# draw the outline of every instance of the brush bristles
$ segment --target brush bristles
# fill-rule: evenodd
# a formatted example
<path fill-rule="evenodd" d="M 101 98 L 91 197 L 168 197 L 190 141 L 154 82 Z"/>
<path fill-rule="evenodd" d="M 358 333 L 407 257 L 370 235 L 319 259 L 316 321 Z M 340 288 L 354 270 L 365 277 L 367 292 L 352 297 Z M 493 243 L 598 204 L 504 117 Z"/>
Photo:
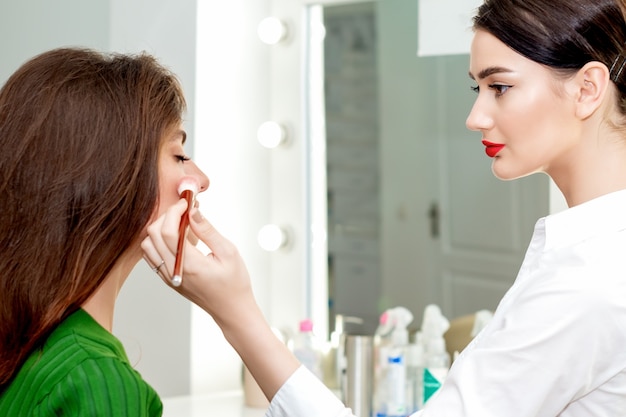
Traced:
<path fill-rule="evenodd" d="M 178 195 L 182 195 L 183 192 L 187 190 L 192 192 L 194 197 L 199 191 L 199 184 L 197 180 L 193 177 L 186 177 L 181 180 L 181 181 L 178 187 Z"/>

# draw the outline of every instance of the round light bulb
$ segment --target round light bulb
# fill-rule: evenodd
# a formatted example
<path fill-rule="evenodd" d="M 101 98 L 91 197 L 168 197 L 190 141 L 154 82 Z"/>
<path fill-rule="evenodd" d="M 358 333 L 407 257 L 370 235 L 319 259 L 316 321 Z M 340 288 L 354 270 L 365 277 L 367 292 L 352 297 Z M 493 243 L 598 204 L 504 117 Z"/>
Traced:
<path fill-rule="evenodd" d="M 257 31 L 258 35 L 262 42 L 271 45 L 277 44 L 277 43 L 286 38 L 287 32 L 287 28 L 285 24 L 279 19 L 275 17 L 267 17 L 260 22 L 258 26 Z"/>
<path fill-rule="evenodd" d="M 284 128 L 279 123 L 272 121 L 267 121 L 260 125 L 257 131 L 257 139 L 261 145 L 269 149 L 275 148 L 285 141 L 286 137 L 286 132 Z"/>
<path fill-rule="evenodd" d="M 265 250 L 271 252 L 275 251 L 286 245 L 287 241 L 287 233 L 283 229 L 278 226 L 274 224 L 269 224 L 262 227 L 259 231 L 257 236 L 257 240 L 260 247 Z"/>

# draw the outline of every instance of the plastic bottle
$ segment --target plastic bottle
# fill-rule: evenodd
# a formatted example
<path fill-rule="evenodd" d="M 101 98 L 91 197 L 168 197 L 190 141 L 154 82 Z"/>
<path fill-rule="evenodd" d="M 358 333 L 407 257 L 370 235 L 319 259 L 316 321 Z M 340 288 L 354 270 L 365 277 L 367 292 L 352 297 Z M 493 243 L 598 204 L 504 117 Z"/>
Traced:
<path fill-rule="evenodd" d="M 445 380 L 450 366 L 450 357 L 446 349 L 445 340 L 442 336 L 428 341 L 426 355 L 426 366 L 424 370 L 423 389 L 423 403 L 425 404 L 441 386 Z"/>
<path fill-rule="evenodd" d="M 375 368 L 383 365 L 384 360 L 381 360 L 381 351 L 384 351 L 387 347 L 391 345 L 391 334 L 394 328 L 394 323 L 392 321 L 390 309 L 382 313 L 379 319 L 379 324 L 374 335 Z"/>
<path fill-rule="evenodd" d="M 451 324 L 442 314 L 439 306 L 432 304 L 425 308 L 422 326 L 423 343 L 425 348 L 425 366 L 423 374 L 423 404 L 425 404 L 442 385 L 447 375 L 450 365 L 450 358 L 446 349 L 445 340 L 443 336 Z"/>
<path fill-rule="evenodd" d="M 389 349 L 387 357 L 386 381 L 386 397 L 383 403 L 383 409 L 385 417 L 406 417 L 409 413 L 408 387 L 407 368 L 407 357 L 409 341 L 408 326 L 413 321 L 413 316 L 409 310 L 403 307 L 396 307 L 390 311 L 391 318 L 393 325 L 393 330 L 391 333 L 391 345 Z"/>
<path fill-rule="evenodd" d="M 386 413 L 384 406 L 387 395 L 387 388 L 386 375 L 389 352 L 391 345 L 391 334 L 393 330 L 393 324 L 391 318 L 390 310 L 387 310 L 380 315 L 379 324 L 374 335 L 374 350 L 373 354 L 374 360 L 373 366 L 374 372 L 373 401 L 374 415 L 377 417 L 384 417 Z"/>
<path fill-rule="evenodd" d="M 406 363 L 406 355 L 403 349 L 396 348 L 392 348 L 388 357 L 387 374 L 387 395 L 384 407 L 386 417 L 404 417 L 408 415 L 408 408 L 406 390 L 406 381 L 407 383 L 406 372 L 407 368 Z"/>
<path fill-rule="evenodd" d="M 409 415 L 421 409 L 423 405 L 423 375 L 426 365 L 425 350 L 420 332 L 417 333 L 415 342 L 410 344 L 408 348 L 407 359 L 407 400 L 409 408 Z"/>
<path fill-rule="evenodd" d="M 323 356 L 317 339 L 313 331 L 313 324 L 310 319 L 306 319 L 299 322 L 299 331 L 294 338 L 293 345 L 293 352 L 299 361 L 321 380 L 323 379 L 322 368 L 322 362 Z"/>

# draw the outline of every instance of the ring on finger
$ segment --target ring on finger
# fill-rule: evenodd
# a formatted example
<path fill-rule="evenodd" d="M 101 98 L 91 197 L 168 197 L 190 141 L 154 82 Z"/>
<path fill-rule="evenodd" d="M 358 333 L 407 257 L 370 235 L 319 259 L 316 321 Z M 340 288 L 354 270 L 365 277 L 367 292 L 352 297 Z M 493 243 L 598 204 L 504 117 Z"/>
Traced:
<path fill-rule="evenodd" d="M 160 269 L 165 263 L 165 262 L 163 259 L 160 264 L 157 266 L 153 268 L 152 268 L 155 273 L 159 273 Z"/>

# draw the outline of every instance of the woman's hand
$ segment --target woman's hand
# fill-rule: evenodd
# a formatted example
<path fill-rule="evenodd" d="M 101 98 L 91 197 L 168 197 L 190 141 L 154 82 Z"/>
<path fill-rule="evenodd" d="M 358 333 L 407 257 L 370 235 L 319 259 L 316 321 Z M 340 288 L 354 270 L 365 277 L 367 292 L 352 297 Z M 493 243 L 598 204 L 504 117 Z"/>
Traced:
<path fill-rule="evenodd" d="M 171 280 L 175 258 L 180 220 L 187 206 L 186 200 L 181 200 L 148 227 L 148 237 L 141 243 L 145 259 L 167 284 L 209 313 L 220 327 L 229 342 L 239 354 L 269 400 L 279 389 L 300 364 L 282 341 L 277 338 L 266 321 L 254 298 L 247 269 L 236 247 L 219 233 L 200 213 L 196 207 L 190 213 L 190 231 L 211 250 L 206 256 L 190 242 L 186 241 L 182 275 L 182 284 L 177 287 L 172 287 Z"/>
<path fill-rule="evenodd" d="M 212 315 L 221 327 L 229 325 L 233 318 L 242 319 L 241 315 L 245 313 L 259 314 L 257 305 L 253 295 L 248 271 L 236 247 L 226 239 L 204 218 L 196 207 L 191 209 L 189 221 L 192 235 L 206 244 L 211 252 L 206 256 L 190 242 L 185 242 L 183 266 L 183 278 L 181 286 L 173 287 L 170 282 L 174 265 L 180 220 L 185 211 L 187 203 L 182 199 L 148 227 L 148 236 L 141 244 L 147 262 L 155 267 L 164 263 L 156 272 L 167 284 Z"/>

